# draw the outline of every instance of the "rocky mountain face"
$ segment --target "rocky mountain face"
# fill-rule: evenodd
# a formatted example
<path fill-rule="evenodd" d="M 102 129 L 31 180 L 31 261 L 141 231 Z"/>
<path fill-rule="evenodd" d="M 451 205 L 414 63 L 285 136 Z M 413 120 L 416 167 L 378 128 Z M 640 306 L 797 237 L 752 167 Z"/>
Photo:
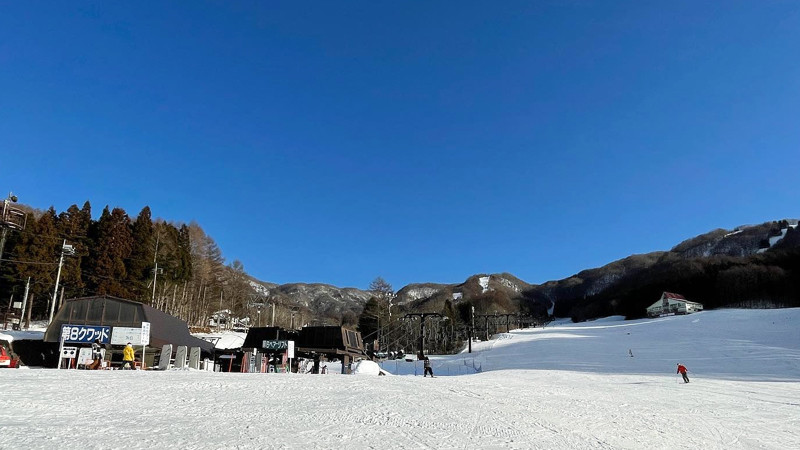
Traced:
<path fill-rule="evenodd" d="M 288 307 L 299 307 L 320 319 L 330 319 L 334 322 L 339 322 L 343 319 L 354 319 L 361 311 L 364 305 L 372 294 L 368 291 L 352 288 L 341 288 L 330 285 L 318 283 L 294 283 L 281 285 L 253 280 L 251 283 L 258 296 Z"/>
<path fill-rule="evenodd" d="M 677 261 L 690 261 L 714 256 L 747 257 L 767 252 L 772 248 L 784 248 L 788 245 L 800 246 L 800 232 L 797 228 L 798 221 L 793 219 L 754 225 L 741 226 L 731 230 L 718 229 L 684 241 L 669 250 L 630 256 L 598 268 L 588 269 L 561 280 L 549 281 L 540 285 L 532 285 L 508 273 L 472 275 L 461 284 L 414 283 L 403 287 L 396 292 L 395 305 L 408 310 L 439 310 L 447 299 L 456 304 L 463 302 L 490 302 L 494 308 L 514 308 L 546 310 L 555 302 L 557 315 L 567 315 L 563 308 L 558 312 L 559 301 L 581 299 L 601 295 L 612 287 L 617 287 L 629 280 L 660 266 L 673 264 Z M 253 280 L 252 285 L 259 295 L 304 308 L 321 317 L 340 318 L 348 314 L 359 314 L 372 294 L 368 291 L 354 288 L 344 288 L 323 284 L 309 284 L 297 283 L 281 285 Z"/>

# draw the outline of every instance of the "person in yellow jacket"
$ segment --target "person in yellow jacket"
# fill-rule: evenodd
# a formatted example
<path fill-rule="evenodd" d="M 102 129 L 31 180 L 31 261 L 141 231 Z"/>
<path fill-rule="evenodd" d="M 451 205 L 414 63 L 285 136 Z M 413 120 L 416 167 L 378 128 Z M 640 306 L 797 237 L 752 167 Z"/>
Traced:
<path fill-rule="evenodd" d="M 123 351 L 123 360 L 122 369 L 128 368 L 133 369 L 135 368 L 134 361 L 134 350 L 131 343 L 129 341 Z"/>

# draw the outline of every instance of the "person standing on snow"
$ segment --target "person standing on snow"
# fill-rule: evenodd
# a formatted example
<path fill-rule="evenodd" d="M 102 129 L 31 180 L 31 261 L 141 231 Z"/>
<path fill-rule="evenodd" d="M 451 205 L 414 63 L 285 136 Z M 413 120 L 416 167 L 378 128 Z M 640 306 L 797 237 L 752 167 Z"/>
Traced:
<path fill-rule="evenodd" d="M 129 341 L 123 351 L 123 361 L 122 368 L 125 369 L 127 365 L 131 369 L 135 369 L 134 358 L 134 350 L 131 343 Z"/>
<path fill-rule="evenodd" d="M 424 357 L 424 377 L 425 377 L 429 374 L 433 377 L 435 376 L 434 375 L 431 367 L 429 358 L 427 357 L 428 356 Z"/>
<path fill-rule="evenodd" d="M 689 383 L 689 379 L 687 373 L 687 368 L 681 364 L 679 362 L 677 365 L 677 372 L 675 373 L 680 373 L 682 376 L 685 383 Z"/>
<path fill-rule="evenodd" d="M 94 343 L 92 343 L 92 356 L 93 362 L 90 368 L 94 370 L 100 368 L 102 364 L 102 360 L 103 356 L 101 351 L 102 347 L 100 341 L 100 339 L 96 339 Z"/>

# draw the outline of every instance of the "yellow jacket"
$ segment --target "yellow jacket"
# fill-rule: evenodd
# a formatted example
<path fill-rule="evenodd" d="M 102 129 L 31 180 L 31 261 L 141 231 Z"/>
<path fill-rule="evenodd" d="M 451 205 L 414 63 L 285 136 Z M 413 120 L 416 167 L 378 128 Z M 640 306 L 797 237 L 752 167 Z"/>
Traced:
<path fill-rule="evenodd" d="M 123 361 L 133 361 L 134 359 L 134 349 L 130 346 L 126 346 L 123 351 Z"/>

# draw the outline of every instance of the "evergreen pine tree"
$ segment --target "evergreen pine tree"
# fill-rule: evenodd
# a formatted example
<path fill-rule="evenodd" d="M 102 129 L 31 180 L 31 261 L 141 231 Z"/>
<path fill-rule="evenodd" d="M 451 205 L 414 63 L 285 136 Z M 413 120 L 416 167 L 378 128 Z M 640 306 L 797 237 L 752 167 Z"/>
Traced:
<path fill-rule="evenodd" d="M 378 331 L 381 325 L 381 319 L 386 320 L 389 315 L 384 313 L 385 309 L 376 297 L 371 297 L 366 303 L 363 310 L 358 319 L 358 329 L 365 343 L 377 340 L 378 338 Z"/>
<path fill-rule="evenodd" d="M 132 242 L 130 257 L 127 261 L 127 267 L 128 286 L 133 297 L 138 300 L 148 302 L 150 297 L 147 281 L 152 280 L 153 276 L 155 249 L 156 244 L 155 229 L 151 219 L 151 211 L 149 206 L 145 206 L 134 221 L 131 234 Z"/>
<path fill-rule="evenodd" d="M 131 298 L 131 291 L 127 284 L 128 279 L 125 260 L 130 257 L 133 239 L 131 233 L 130 219 L 122 208 L 114 208 L 109 214 L 107 206 L 98 222 L 97 234 L 95 267 L 92 276 L 95 280 L 97 287 L 97 294 L 104 294 L 127 298 Z"/>
<path fill-rule="evenodd" d="M 36 220 L 29 214 L 26 231 L 22 233 L 18 242 L 14 249 L 16 264 L 16 278 L 21 281 L 31 277 L 31 292 L 41 299 L 51 298 L 54 287 L 60 248 L 62 243 L 56 228 L 56 213 L 52 207 Z M 33 317 L 42 317 L 47 311 L 47 301 L 37 301 L 33 306 Z"/>
<path fill-rule="evenodd" d="M 75 254 L 69 258 L 65 258 L 62 269 L 61 282 L 65 289 L 65 297 L 72 297 L 80 296 L 85 294 L 85 284 L 82 278 L 82 259 L 88 255 L 89 249 L 87 236 L 90 219 L 88 221 L 85 215 L 77 206 L 73 204 L 66 211 L 59 214 L 57 224 L 59 235 L 65 238 L 68 244 L 72 245 L 75 250 Z"/>

